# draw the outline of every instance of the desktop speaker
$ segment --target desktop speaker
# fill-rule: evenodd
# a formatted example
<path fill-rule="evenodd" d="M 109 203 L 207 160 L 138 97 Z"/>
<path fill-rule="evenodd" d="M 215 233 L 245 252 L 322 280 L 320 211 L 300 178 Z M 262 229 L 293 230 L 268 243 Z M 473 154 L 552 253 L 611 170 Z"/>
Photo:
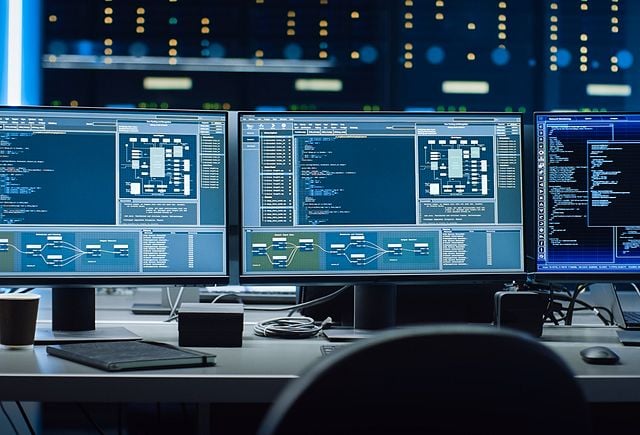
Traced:
<path fill-rule="evenodd" d="M 238 303 L 183 303 L 179 309 L 178 318 L 179 345 L 190 347 L 242 347 L 242 341 L 244 310 L 243 305 Z"/>
<path fill-rule="evenodd" d="M 531 334 L 536 337 L 540 337 L 542 333 L 544 318 L 547 302 L 546 297 L 536 292 L 520 291 L 522 292 L 506 291 L 500 291 L 495 293 L 494 306 L 494 319 L 495 325 L 499 328 L 505 327 L 520 330 Z"/>

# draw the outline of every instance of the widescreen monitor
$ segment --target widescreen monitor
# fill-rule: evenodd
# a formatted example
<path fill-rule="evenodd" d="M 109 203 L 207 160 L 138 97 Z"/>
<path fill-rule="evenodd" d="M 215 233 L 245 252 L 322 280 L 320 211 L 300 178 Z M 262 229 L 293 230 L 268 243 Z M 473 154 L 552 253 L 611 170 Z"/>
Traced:
<path fill-rule="evenodd" d="M 640 222 L 637 213 L 640 208 L 640 113 L 588 113 L 554 112 L 550 113 L 535 113 L 535 124 L 537 167 L 536 217 L 537 222 L 536 243 L 537 274 L 541 277 L 582 281 L 613 280 L 630 280 L 640 275 Z"/>
<path fill-rule="evenodd" d="M 518 113 L 447 113 L 323 112 L 273 113 L 245 112 L 239 114 L 241 217 L 241 282 L 290 282 L 396 283 L 445 279 L 506 279 L 524 276 L 524 250 L 522 168 L 522 116 Z"/>
<path fill-rule="evenodd" d="M 54 287 L 117 284 L 210 284 L 228 282 L 226 188 L 227 114 L 223 112 L 70 108 L 0 107 L 0 284 L 4 286 L 35 286 Z"/>

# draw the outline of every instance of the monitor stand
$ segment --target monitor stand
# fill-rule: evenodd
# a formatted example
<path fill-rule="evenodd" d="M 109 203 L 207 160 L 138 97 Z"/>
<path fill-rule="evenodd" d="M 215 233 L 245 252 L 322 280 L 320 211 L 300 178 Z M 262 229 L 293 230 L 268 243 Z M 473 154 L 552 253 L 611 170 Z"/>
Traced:
<path fill-rule="evenodd" d="M 36 328 L 35 344 L 56 344 L 74 342 L 109 341 L 138 340 L 142 338 L 123 327 L 101 327 L 96 330 L 95 321 L 95 287 L 65 287 L 61 288 L 52 288 L 52 329 Z"/>
<path fill-rule="evenodd" d="M 380 330 L 395 327 L 396 323 L 396 304 L 397 286 L 394 284 L 356 284 L 354 287 L 354 324 L 353 328 L 331 328 L 323 330 L 323 333 L 329 341 L 352 341 L 370 337 Z"/>

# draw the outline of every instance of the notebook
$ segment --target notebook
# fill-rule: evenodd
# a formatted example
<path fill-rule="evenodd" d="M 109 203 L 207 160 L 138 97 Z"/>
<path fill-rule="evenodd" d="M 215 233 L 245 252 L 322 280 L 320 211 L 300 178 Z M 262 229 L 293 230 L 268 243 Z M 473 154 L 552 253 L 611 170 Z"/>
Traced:
<path fill-rule="evenodd" d="M 640 331 L 636 330 L 617 330 L 616 332 L 618 336 L 619 340 L 623 345 L 632 346 L 640 346 Z"/>
<path fill-rule="evenodd" d="M 179 367 L 210 366 L 215 365 L 215 355 L 189 349 L 181 348 L 164 343 L 140 341 L 116 341 L 110 342 L 77 343 L 47 346 L 46 350 L 48 354 L 108 371 L 115 371 L 145 369 Z"/>

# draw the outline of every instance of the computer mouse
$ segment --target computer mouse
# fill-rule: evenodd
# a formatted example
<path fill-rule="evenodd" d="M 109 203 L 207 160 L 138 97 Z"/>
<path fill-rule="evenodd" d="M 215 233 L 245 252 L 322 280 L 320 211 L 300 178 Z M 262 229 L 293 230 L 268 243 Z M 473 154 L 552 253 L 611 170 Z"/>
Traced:
<path fill-rule="evenodd" d="M 619 360 L 619 356 L 613 351 L 607 347 L 603 346 L 593 346 L 584 349 L 580 351 L 580 355 L 584 361 L 590 364 L 616 364 Z"/>

